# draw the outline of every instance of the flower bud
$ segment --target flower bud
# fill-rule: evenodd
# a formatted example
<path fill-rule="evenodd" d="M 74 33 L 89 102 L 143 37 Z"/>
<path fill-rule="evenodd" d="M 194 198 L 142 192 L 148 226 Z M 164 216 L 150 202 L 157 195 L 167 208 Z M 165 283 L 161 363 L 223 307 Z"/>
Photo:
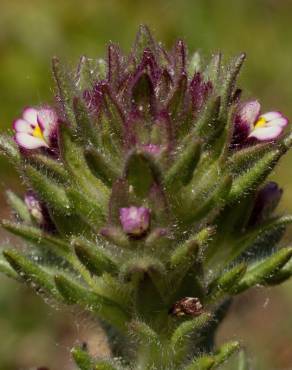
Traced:
<path fill-rule="evenodd" d="M 149 228 L 150 222 L 150 212 L 149 208 L 132 206 L 127 208 L 120 208 L 120 219 L 124 232 L 130 235 L 135 236 L 140 236 L 144 234 Z"/>

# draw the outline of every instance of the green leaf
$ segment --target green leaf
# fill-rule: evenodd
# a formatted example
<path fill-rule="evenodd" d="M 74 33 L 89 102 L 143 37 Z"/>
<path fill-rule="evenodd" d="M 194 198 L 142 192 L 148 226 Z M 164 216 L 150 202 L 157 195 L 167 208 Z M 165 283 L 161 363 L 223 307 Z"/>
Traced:
<path fill-rule="evenodd" d="M 4 258 L 4 257 L 0 255 L 0 273 L 2 273 L 6 275 L 8 277 L 16 280 L 20 280 L 20 278 L 18 274 L 10 265 Z"/>
<path fill-rule="evenodd" d="M 69 245 L 64 241 L 58 238 L 44 232 L 38 228 L 31 226 L 25 225 L 18 223 L 14 223 L 6 220 L 2 220 L 2 225 L 5 229 L 14 234 L 21 237 L 30 242 L 33 242 L 35 246 L 41 248 L 43 244 L 53 250 L 57 254 L 63 256 L 70 251 Z"/>
<path fill-rule="evenodd" d="M 133 186 L 133 190 L 137 196 L 143 198 L 147 196 L 153 183 L 159 183 L 161 176 L 160 171 L 150 156 L 145 153 L 138 151 L 135 151 L 128 157 L 125 168 L 125 175 L 129 183 L 129 184 Z"/>
<path fill-rule="evenodd" d="M 73 187 L 69 187 L 67 190 L 67 195 L 71 203 L 71 207 L 74 212 L 87 223 L 91 226 L 94 231 L 98 232 L 100 228 L 105 222 L 105 218 L 104 211 L 99 204 L 97 200 L 93 199 L 86 194 L 79 190 Z"/>
<path fill-rule="evenodd" d="M 193 76 L 196 73 L 200 71 L 201 67 L 201 57 L 199 52 L 195 52 L 191 57 L 189 62 L 188 69 L 188 74 L 189 76 Z"/>
<path fill-rule="evenodd" d="M 232 292 L 233 294 L 237 294 L 255 285 L 264 283 L 265 279 L 269 278 L 276 274 L 290 259 L 292 255 L 292 248 L 283 248 L 274 253 L 273 255 L 263 260 L 255 263 L 249 268 L 241 280 L 233 287 Z"/>
<path fill-rule="evenodd" d="M 85 144 L 92 143 L 96 147 L 100 147 L 101 141 L 100 134 L 100 130 L 99 130 L 96 122 L 94 122 L 92 116 L 91 118 L 89 112 L 81 98 L 74 98 L 73 107 L 77 123 L 77 130 L 83 139 Z"/>
<path fill-rule="evenodd" d="M 139 28 L 134 45 L 133 49 L 133 53 L 137 63 L 141 61 L 143 54 L 144 50 L 147 49 L 151 50 L 154 55 L 155 55 L 157 51 L 157 47 L 155 42 L 148 27 L 145 25 L 140 25 Z"/>
<path fill-rule="evenodd" d="M 13 192 L 11 191 L 7 191 L 6 193 L 8 202 L 10 206 L 14 211 L 17 215 L 20 220 L 28 224 L 32 222 L 32 219 L 29 211 L 24 201 Z"/>
<path fill-rule="evenodd" d="M 221 53 L 217 53 L 213 54 L 211 59 L 209 63 L 207 65 L 203 73 L 204 79 L 204 80 L 209 81 L 211 81 L 214 87 L 217 88 L 217 84 L 218 84 L 221 71 L 221 61 L 222 57 Z"/>
<path fill-rule="evenodd" d="M 239 353 L 238 358 L 238 365 L 237 370 L 251 370 L 249 364 L 249 362 L 247 358 L 246 352 L 243 350 L 242 349 Z"/>
<path fill-rule="evenodd" d="M 19 276 L 35 289 L 38 291 L 43 291 L 49 294 L 60 301 L 61 297 L 56 289 L 54 282 L 53 277 L 43 269 L 29 259 L 24 255 L 14 250 L 9 249 L 2 252 L 6 259 L 10 265 L 19 275 Z"/>
<path fill-rule="evenodd" d="M 85 157 L 90 169 L 91 169 L 92 173 L 104 183 L 108 186 L 112 186 L 116 179 L 121 176 L 121 172 L 119 168 L 113 161 L 109 161 L 107 157 L 104 154 L 92 147 L 85 148 Z"/>
<path fill-rule="evenodd" d="M 235 86 L 236 86 L 236 80 L 241 69 L 243 63 L 246 57 L 245 53 L 241 53 L 241 54 L 233 59 L 227 67 L 227 69 L 222 79 L 221 93 L 222 99 L 222 104 L 220 114 L 221 117 L 225 117 L 227 113 L 228 108 L 231 102 L 231 98 L 233 94 Z"/>
<path fill-rule="evenodd" d="M 184 140 L 185 145 L 186 145 L 197 136 L 209 140 L 214 137 L 214 136 L 217 131 L 216 123 L 217 123 L 219 111 L 220 110 L 221 98 L 217 96 L 212 96 L 207 102 L 200 115 L 196 123 L 194 129 L 190 133 Z"/>
<path fill-rule="evenodd" d="M 61 155 L 65 163 L 65 167 L 70 173 L 73 178 L 75 183 L 80 187 L 84 193 L 91 197 L 105 209 L 107 205 L 109 194 L 109 190 L 104 183 L 95 177 L 91 172 L 87 165 L 84 155 L 83 149 L 77 144 L 75 142 L 70 131 L 64 124 L 59 127 L 59 131 L 60 147 Z"/>
<path fill-rule="evenodd" d="M 93 292 L 86 287 L 79 284 L 66 277 L 58 274 L 55 278 L 57 288 L 64 298 L 68 304 L 78 304 L 90 311 L 97 313 L 100 318 L 103 319 L 122 331 L 127 331 L 127 323 L 129 319 L 128 315 L 124 309 L 114 302 L 105 297 Z"/>
<path fill-rule="evenodd" d="M 47 176 L 40 172 L 30 165 L 26 165 L 24 171 L 26 177 L 33 188 L 44 202 L 46 202 L 49 206 L 53 208 L 57 211 L 64 213 L 64 211 L 69 214 L 70 212 L 70 203 L 66 195 L 65 189 L 56 182 L 48 178 Z"/>
<path fill-rule="evenodd" d="M 185 321 L 177 327 L 171 337 L 171 344 L 175 351 L 175 359 L 179 364 L 183 358 L 187 355 L 188 349 L 190 343 L 191 335 L 197 333 L 204 327 L 205 327 L 212 318 L 211 314 L 206 312 L 195 318 L 191 320 Z"/>
<path fill-rule="evenodd" d="M 242 278 L 245 273 L 247 268 L 246 264 L 242 263 L 232 268 L 228 271 L 224 273 L 220 274 L 222 275 L 216 279 L 211 283 L 209 288 L 210 292 L 209 293 L 209 297 L 212 301 L 216 300 L 222 295 L 229 292 Z"/>
<path fill-rule="evenodd" d="M 259 226 L 252 229 L 244 234 L 243 237 L 237 239 L 236 245 L 234 245 L 224 262 L 224 265 L 226 265 L 233 261 L 238 257 L 255 245 L 263 245 L 266 251 L 269 245 L 272 241 L 272 233 L 275 234 L 279 230 L 283 230 L 288 225 L 292 223 L 292 216 L 288 215 L 286 216 L 278 217 L 267 221 Z"/>
<path fill-rule="evenodd" d="M 175 161 L 167 172 L 165 176 L 165 180 L 164 181 L 167 187 L 171 190 L 178 190 L 182 185 L 186 185 L 191 179 L 193 175 L 193 173 L 200 158 L 201 152 L 201 141 L 198 139 L 194 139 L 191 143 L 184 148 L 178 155 Z"/>
<path fill-rule="evenodd" d="M 71 351 L 71 353 L 75 362 L 79 368 L 81 370 L 93 370 L 94 366 L 94 362 L 92 358 L 90 356 L 88 352 L 84 350 L 79 347 L 74 347 Z"/>
<path fill-rule="evenodd" d="M 263 182 L 270 173 L 281 156 L 282 154 L 279 149 L 275 149 L 265 154 L 257 161 L 246 171 L 239 176 L 235 176 L 228 198 L 228 202 L 233 202 L 243 196 L 255 190 L 258 185 Z"/>
<path fill-rule="evenodd" d="M 75 78 L 75 83 L 78 90 L 82 92 L 85 90 L 93 88 L 94 84 L 97 80 L 102 80 L 106 78 L 106 64 L 105 60 L 100 58 L 98 59 L 92 59 L 85 56 L 82 56 L 80 59 L 77 71 Z"/>
<path fill-rule="evenodd" d="M 100 234 L 107 240 L 117 246 L 127 249 L 131 247 L 131 243 L 128 237 L 123 231 L 120 227 L 108 226 L 100 230 Z"/>
<path fill-rule="evenodd" d="M 119 370 L 113 365 L 108 361 L 102 360 L 101 361 L 97 361 L 95 365 L 94 370 Z"/>
<path fill-rule="evenodd" d="M 77 125 L 73 109 L 73 98 L 76 94 L 76 88 L 73 79 L 70 77 L 68 72 L 64 66 L 60 62 L 58 58 L 54 57 L 52 60 L 52 69 L 54 78 L 56 83 L 58 95 L 60 100 L 65 118 L 67 123 L 71 125 L 74 129 Z"/>
<path fill-rule="evenodd" d="M 30 155 L 27 159 L 28 163 L 29 163 L 38 170 L 45 174 L 46 175 L 65 184 L 69 182 L 69 175 L 60 161 L 53 159 L 48 156 L 40 154 L 33 154 L 35 155 Z"/>
<path fill-rule="evenodd" d="M 148 325 L 144 322 L 135 320 L 135 321 L 130 322 L 129 327 L 131 333 L 138 342 L 138 343 L 142 344 L 147 343 L 147 345 L 149 345 L 153 344 L 158 346 L 160 343 L 159 337 L 157 333 Z"/>
<path fill-rule="evenodd" d="M 204 355 L 194 360 L 190 365 L 183 369 L 186 370 L 209 370 L 213 368 L 215 361 L 215 360 L 212 356 Z"/>
<path fill-rule="evenodd" d="M 230 342 L 223 344 L 215 354 L 214 359 L 215 359 L 215 363 L 214 368 L 216 368 L 226 361 L 236 352 L 240 349 L 240 345 L 238 342 L 234 341 L 233 341 L 231 342 Z"/>
<path fill-rule="evenodd" d="M 17 145 L 13 139 L 10 136 L 3 134 L 1 135 L 0 136 L 0 154 L 2 154 L 8 157 L 8 158 L 15 166 L 20 164 L 21 160 L 19 149 Z"/>
<path fill-rule="evenodd" d="M 107 272 L 116 273 L 118 269 L 116 264 L 111 257 L 107 254 L 105 250 L 97 245 L 83 238 L 74 238 L 71 243 L 75 250 L 76 255 L 79 259 L 89 271 L 97 275 L 99 275 L 106 271 Z"/>

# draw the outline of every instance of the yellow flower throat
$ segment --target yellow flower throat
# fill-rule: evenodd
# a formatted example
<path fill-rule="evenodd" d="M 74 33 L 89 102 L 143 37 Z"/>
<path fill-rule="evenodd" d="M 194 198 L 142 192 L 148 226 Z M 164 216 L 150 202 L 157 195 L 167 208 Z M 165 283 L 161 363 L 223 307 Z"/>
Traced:
<path fill-rule="evenodd" d="M 264 126 L 265 126 L 266 122 L 265 118 L 261 117 L 259 117 L 258 121 L 255 123 L 254 127 L 256 128 L 260 128 Z"/>
<path fill-rule="evenodd" d="M 39 138 L 45 141 L 44 138 L 43 133 L 39 125 L 36 125 L 36 126 L 33 131 L 32 135 L 37 138 Z"/>

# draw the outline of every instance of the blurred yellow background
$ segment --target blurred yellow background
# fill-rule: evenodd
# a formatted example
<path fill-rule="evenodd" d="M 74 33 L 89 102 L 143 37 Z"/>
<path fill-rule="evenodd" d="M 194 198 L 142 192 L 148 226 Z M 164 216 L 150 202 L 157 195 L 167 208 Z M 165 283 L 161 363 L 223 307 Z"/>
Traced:
<path fill-rule="evenodd" d="M 0 131 L 10 130 L 12 120 L 19 115 L 24 106 L 41 104 L 53 98 L 50 60 L 53 55 L 58 55 L 71 65 L 75 65 L 80 55 L 105 56 L 105 44 L 110 41 L 119 42 L 124 49 L 129 50 L 139 23 L 147 23 L 158 39 L 169 47 L 178 37 L 185 39 L 191 51 L 200 50 L 206 56 L 220 48 L 227 58 L 241 51 L 247 51 L 248 59 L 240 79 L 240 85 L 245 87 L 245 97 L 258 97 L 265 110 L 280 110 L 292 119 L 292 0 L 134 0 L 0 0 Z M 72 370 L 69 349 L 78 340 L 89 340 L 96 351 L 102 351 L 104 344 L 99 342 L 95 324 L 81 314 L 61 313 L 59 308 L 50 308 L 39 298 L 34 296 L 28 289 L 0 276 L 0 370 L 33 369 L 33 366 L 48 366 L 52 370 Z M 239 298 L 234 304 L 231 316 L 220 330 L 219 339 L 239 337 L 246 346 L 256 369 L 263 370 L 292 369 L 292 282 L 270 290 L 256 290 Z M 284 212 L 292 212 L 292 153 L 285 157 L 273 175 L 285 190 L 280 210 Z M 0 201 L 2 217 L 8 215 L 3 193 L 7 187 L 21 191 L 21 184 L 8 163 L 2 157 L 0 161 L 1 179 L 0 183 L 1 189 Z M 2 234 L 1 239 L 5 242 L 9 236 Z M 291 231 L 286 239 L 292 239 Z M 79 322 L 71 325 L 75 318 Z"/>

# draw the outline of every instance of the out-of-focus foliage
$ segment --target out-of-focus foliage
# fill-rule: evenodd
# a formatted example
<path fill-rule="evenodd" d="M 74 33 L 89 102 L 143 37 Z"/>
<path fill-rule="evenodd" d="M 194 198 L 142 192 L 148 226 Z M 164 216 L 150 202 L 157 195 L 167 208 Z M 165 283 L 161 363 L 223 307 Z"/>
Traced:
<path fill-rule="evenodd" d="M 50 69 L 50 57 L 57 54 L 74 65 L 81 53 L 94 57 L 103 53 L 105 44 L 110 40 L 117 41 L 127 50 L 139 23 L 147 23 L 158 38 L 168 45 L 177 37 L 184 36 L 190 48 L 199 49 L 207 54 L 220 49 L 228 56 L 243 50 L 248 54 L 248 66 L 241 77 L 251 96 L 259 96 L 268 110 L 279 109 L 292 119 L 292 60 L 291 25 L 292 1 L 287 0 L 130 0 L 49 0 L 12 0 L 0 0 L 0 130 L 10 128 L 12 119 L 18 115 L 23 106 L 43 103 L 52 97 Z M 60 370 L 55 367 L 58 350 L 55 341 L 70 346 L 74 342 L 60 340 L 58 320 L 63 321 L 60 315 L 52 317 L 53 311 L 46 308 L 36 298 L 29 298 L 23 289 L 1 277 L 0 284 L 0 343 L 0 370 L 15 370 L 25 366 L 52 364 L 52 370 Z M 292 341 L 292 322 L 283 322 L 282 317 L 292 309 L 291 283 L 278 289 L 272 294 L 266 292 L 258 295 L 253 312 L 247 312 L 239 308 L 244 305 L 244 297 L 235 307 L 233 325 L 228 325 L 229 332 L 242 336 L 250 341 L 250 349 L 259 359 L 258 368 L 266 370 L 290 367 L 292 362 L 291 351 L 286 344 Z M 285 189 L 283 201 L 286 210 L 292 210 L 291 154 L 282 161 L 277 171 L 277 180 Z M 7 183 L 16 188 L 14 174 L 8 165 L 1 158 L 1 192 Z M 17 344 L 26 349 L 20 350 L 14 349 Z M 1 212 L 5 212 L 2 195 Z M 42 347 L 39 342 L 47 344 Z M 47 339 L 51 334 L 53 339 Z"/>

